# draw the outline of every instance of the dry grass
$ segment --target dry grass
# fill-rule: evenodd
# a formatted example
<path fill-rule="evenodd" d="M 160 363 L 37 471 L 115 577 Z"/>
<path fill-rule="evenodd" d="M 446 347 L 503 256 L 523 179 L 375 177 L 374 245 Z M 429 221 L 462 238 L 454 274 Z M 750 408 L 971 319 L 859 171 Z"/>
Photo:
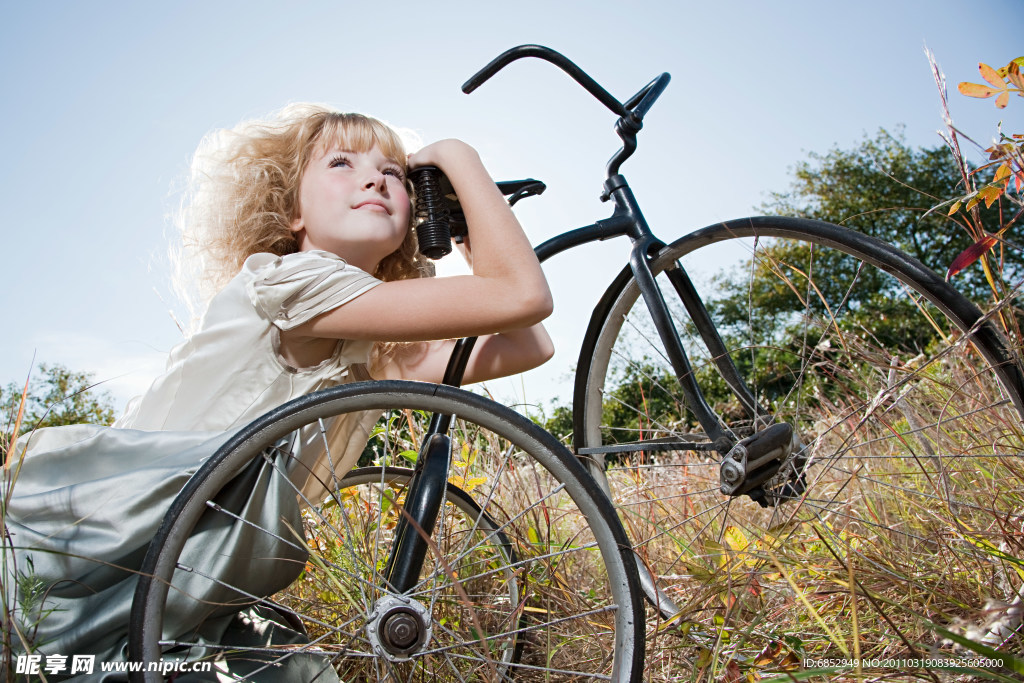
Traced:
<path fill-rule="evenodd" d="M 1024 564 L 1018 559 L 1024 538 L 1024 467 L 1016 456 L 1024 447 L 1021 425 L 1009 405 L 977 412 L 1000 401 L 998 389 L 972 374 L 954 376 L 975 363 L 953 363 L 947 353 L 942 361 L 898 369 L 896 386 L 916 388 L 880 398 L 872 409 L 886 419 L 865 420 L 866 404 L 834 395 L 816 403 L 818 432 L 803 432 L 814 453 L 807 494 L 776 509 L 764 509 L 744 498 L 726 502 L 717 491 L 717 467 L 699 453 L 674 453 L 625 464 L 611 471 L 611 484 L 628 533 L 682 612 L 667 621 L 648 608 L 648 680 L 729 681 L 797 677 L 802 680 L 967 680 L 1018 676 L 1006 668 L 978 666 L 973 673 L 912 664 L 914 659 L 964 657 L 977 663 L 993 650 L 1020 657 L 1019 609 Z M 451 479 L 490 511 L 521 561 L 537 551 L 580 546 L 585 527 L 562 496 L 545 497 L 556 487 L 552 480 L 498 440 L 464 436 Z M 450 623 L 476 616 L 486 633 L 506 630 L 522 614 L 571 615 L 585 609 L 575 599 L 601 592 L 602 563 L 597 553 L 575 551 L 523 564 L 522 610 L 482 597 L 509 594 L 508 581 L 447 582 L 436 614 Z M 520 662 L 538 666 L 597 661 L 609 624 L 585 618 L 525 635 Z M 338 604 L 356 604 L 342 579 L 329 591 L 312 570 L 292 593 L 292 600 L 320 601 L 321 609 L 338 611 Z M 387 496 L 346 491 L 342 496 L 351 524 L 373 524 L 383 500 L 403 501 L 403 487 L 395 486 Z M 475 529 L 451 503 L 445 516 L 451 521 L 434 550 L 446 557 Z M 390 505 L 380 537 L 376 528 L 355 529 L 355 538 L 380 538 L 361 551 L 381 567 L 398 511 Z M 448 571 L 429 558 L 423 575 L 469 576 L 477 566 L 499 566 L 508 561 L 492 543 L 471 568 Z M 812 674 L 804 660 L 857 659 L 874 664 Z M 340 667 L 354 680 L 371 672 L 348 661 Z M 456 679 L 442 667 L 417 671 L 414 675 Z M 494 677 L 482 668 L 473 673 L 482 679 Z M 345 564 L 333 554 L 328 564 Z"/>
<path fill-rule="evenodd" d="M 801 433 L 814 458 L 807 495 L 771 511 L 742 498 L 727 504 L 717 492 L 717 469 L 700 453 L 673 453 L 626 464 L 612 472 L 611 483 L 630 537 L 682 612 L 667 622 L 648 608 L 646 673 L 650 681 L 827 680 L 1013 680 L 1021 673 L 988 666 L 961 673 L 908 665 L 908 660 L 958 655 L 982 659 L 993 650 L 1021 658 L 1024 648 L 1019 632 L 1024 540 L 1024 436 L 1019 418 L 984 374 L 969 348 L 957 345 L 926 363 L 914 358 L 901 361 L 848 339 L 861 363 L 838 357 L 826 370 L 833 383 L 852 388 L 804 401 Z M 421 578 L 420 596 L 433 607 L 433 646 L 466 652 L 473 660 L 439 658 L 418 669 L 367 658 L 364 617 L 381 593 L 379 580 L 404 498 L 404 479 L 349 487 L 306 516 L 305 541 L 313 552 L 300 579 L 276 601 L 308 617 L 306 629 L 313 640 L 336 628 L 350 637 L 334 645 L 334 664 L 346 680 L 373 680 L 389 674 L 405 680 L 489 680 L 504 673 L 506 657 L 534 667 L 602 669 L 611 647 L 609 614 L 597 611 L 608 602 L 601 556 L 589 546 L 586 522 L 550 476 L 502 438 L 464 426 L 456 430 L 451 482 L 487 511 L 501 539 L 482 529 L 470 507 L 449 502 Z M 419 416 L 405 412 L 376 437 L 384 460 L 394 464 L 418 444 Z M 874 659 L 879 665 L 814 673 L 803 666 L 803 659 Z M 571 675 L 545 675 L 528 668 L 517 680 L 576 680 Z"/>
<path fill-rule="evenodd" d="M 776 509 L 762 509 L 746 498 L 725 501 L 717 490 L 718 467 L 698 454 L 680 453 L 614 468 L 611 482 L 631 537 L 639 540 L 638 551 L 661 576 L 666 590 L 682 609 L 676 620 L 649 623 L 653 680 L 751 680 L 805 670 L 803 659 L 878 660 L 873 667 L 845 667 L 814 680 L 857 680 L 896 679 L 953 680 L 953 674 L 906 660 L 956 656 L 982 659 L 993 650 L 1020 657 L 1024 650 L 1020 621 L 1024 531 L 1024 437 L 1017 414 L 1002 399 L 999 389 L 970 369 L 979 366 L 970 349 L 958 348 L 928 365 L 900 368 L 894 390 L 868 393 L 874 404 L 839 393 L 805 402 L 801 434 L 811 453 L 807 494 Z M 960 677 L 1017 676 L 1023 671 L 1018 660 L 1016 672 L 988 666 Z M 829 371 L 836 383 L 872 372 L 862 365 L 840 380 L 836 367 Z M 979 644 L 965 646 L 954 641 L 965 636 Z M 953 363 L 953 352 L 972 358 Z"/>
<path fill-rule="evenodd" d="M 403 664 L 366 656 L 374 652 L 364 633 L 367 616 L 386 593 L 382 576 L 406 499 L 407 474 L 373 473 L 355 482 L 351 479 L 319 509 L 307 511 L 306 537 L 312 552 L 301 579 L 276 600 L 293 611 L 321 622 L 307 627 L 310 637 L 330 636 L 321 646 L 340 655 L 334 664 L 344 680 L 501 680 L 514 673 L 517 680 L 589 680 L 592 673 L 607 673 L 614 642 L 610 592 L 603 563 L 585 518 L 556 480 L 507 440 L 461 421 L 452 433 L 454 463 L 448 483 L 462 493 L 450 492 L 412 596 L 431 610 L 433 631 L 428 649 L 446 651 Z M 410 453 L 423 426 L 408 412 L 399 420 L 384 418 L 378 423 L 377 444 L 386 443 L 381 459 L 392 464 L 397 453 Z M 480 520 L 475 506 L 486 509 L 487 517 Z M 381 428 L 399 426 L 393 433 Z"/>

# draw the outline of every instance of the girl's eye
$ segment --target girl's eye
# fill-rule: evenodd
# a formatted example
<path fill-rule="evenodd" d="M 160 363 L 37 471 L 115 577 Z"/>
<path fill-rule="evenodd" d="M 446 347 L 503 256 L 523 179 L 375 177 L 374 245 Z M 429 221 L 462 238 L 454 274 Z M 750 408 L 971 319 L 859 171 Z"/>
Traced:
<path fill-rule="evenodd" d="M 351 164 L 350 160 L 345 156 L 335 156 L 329 163 L 329 167 L 332 168 L 340 166 L 350 166 Z"/>
<path fill-rule="evenodd" d="M 400 181 L 404 181 L 404 174 L 401 169 L 392 167 L 387 168 L 383 169 L 382 173 L 386 175 L 391 175 Z"/>

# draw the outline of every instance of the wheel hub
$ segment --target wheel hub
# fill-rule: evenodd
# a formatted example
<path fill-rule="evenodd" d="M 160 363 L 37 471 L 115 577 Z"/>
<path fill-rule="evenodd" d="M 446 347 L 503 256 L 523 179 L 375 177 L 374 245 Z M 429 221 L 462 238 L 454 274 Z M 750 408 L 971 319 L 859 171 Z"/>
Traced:
<path fill-rule="evenodd" d="M 366 629 L 370 641 L 375 651 L 382 656 L 392 661 L 405 661 L 428 644 L 432 634 L 430 616 L 426 608 L 419 602 L 394 596 L 385 596 L 377 601 L 367 623 Z"/>

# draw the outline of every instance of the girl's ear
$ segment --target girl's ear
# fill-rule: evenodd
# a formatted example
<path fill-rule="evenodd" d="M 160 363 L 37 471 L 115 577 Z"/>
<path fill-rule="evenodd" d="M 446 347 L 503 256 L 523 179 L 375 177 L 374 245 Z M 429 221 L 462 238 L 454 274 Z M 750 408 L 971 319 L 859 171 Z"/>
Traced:
<path fill-rule="evenodd" d="M 302 216 L 302 212 L 299 189 L 296 189 L 294 201 L 295 203 L 294 209 L 295 215 L 289 227 L 293 233 L 297 233 L 304 229 L 304 222 Z"/>

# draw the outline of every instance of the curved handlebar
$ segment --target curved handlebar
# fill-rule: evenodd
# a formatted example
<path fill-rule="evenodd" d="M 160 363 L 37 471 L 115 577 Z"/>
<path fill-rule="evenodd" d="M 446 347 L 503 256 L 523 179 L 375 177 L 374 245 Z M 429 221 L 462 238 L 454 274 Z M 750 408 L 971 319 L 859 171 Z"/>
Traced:
<path fill-rule="evenodd" d="M 527 57 L 536 57 L 548 61 L 562 69 L 602 103 L 616 114 L 623 117 L 629 115 L 629 109 L 622 104 L 579 67 L 563 55 L 549 48 L 538 45 L 526 44 L 509 49 L 500 55 L 467 80 L 462 87 L 462 91 L 467 94 L 471 93 L 500 70 L 515 60 Z"/>
<path fill-rule="evenodd" d="M 609 178 L 617 174 L 622 163 L 632 155 L 636 148 L 636 135 L 643 127 L 643 118 L 670 82 L 669 73 L 663 73 L 648 83 L 624 104 L 620 102 L 574 63 L 560 53 L 540 45 L 528 44 L 508 49 L 467 80 L 462 87 L 464 93 L 469 94 L 513 61 L 527 57 L 537 57 L 558 66 L 614 113 L 620 117 L 614 128 L 624 144 L 608 163 L 607 172 Z M 608 194 L 603 194 L 601 199 L 606 199 Z"/>
<path fill-rule="evenodd" d="M 631 111 L 633 115 L 642 120 L 651 107 L 668 85 L 671 77 L 667 72 L 663 72 L 645 86 L 626 102 L 625 108 Z"/>

